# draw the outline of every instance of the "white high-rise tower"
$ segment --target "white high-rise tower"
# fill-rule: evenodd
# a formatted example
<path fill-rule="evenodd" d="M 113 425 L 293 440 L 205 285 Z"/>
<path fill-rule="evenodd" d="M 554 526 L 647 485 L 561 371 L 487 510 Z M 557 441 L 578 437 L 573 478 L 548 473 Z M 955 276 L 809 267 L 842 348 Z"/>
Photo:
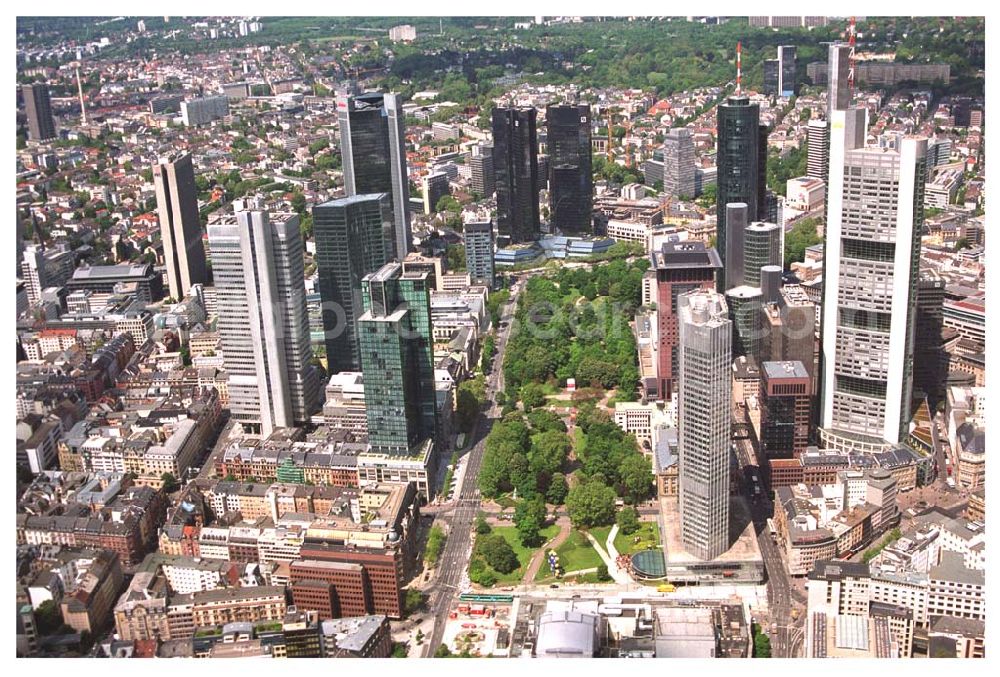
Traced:
<path fill-rule="evenodd" d="M 266 437 L 276 428 L 305 424 L 320 405 L 320 378 L 312 359 L 305 298 L 303 248 L 298 216 L 294 214 L 270 214 L 252 203 L 237 200 L 235 213 L 208 227 L 209 243 L 214 271 L 219 330 L 225 366 L 229 376 L 230 407 L 233 419 Z"/>
<path fill-rule="evenodd" d="M 912 385 L 916 291 L 923 209 L 927 139 L 904 137 L 895 149 L 865 148 L 865 109 L 833 110 L 831 123 L 822 330 L 823 373 L 821 415 L 821 436 L 827 447 L 845 449 L 870 449 L 901 441 L 909 421 Z"/>
<path fill-rule="evenodd" d="M 679 495 L 682 543 L 688 552 L 702 559 L 714 559 L 729 549 L 729 491 L 730 447 L 732 416 L 731 389 L 732 323 L 729 319 L 725 297 L 712 290 L 700 289 L 678 296 L 679 332 Z"/>

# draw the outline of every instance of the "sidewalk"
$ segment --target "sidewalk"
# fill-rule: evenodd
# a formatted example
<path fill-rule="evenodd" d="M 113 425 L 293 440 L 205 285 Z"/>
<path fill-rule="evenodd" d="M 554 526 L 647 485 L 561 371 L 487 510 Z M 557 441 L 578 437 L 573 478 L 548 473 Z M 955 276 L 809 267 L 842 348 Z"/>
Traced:
<path fill-rule="evenodd" d="M 536 551 L 524 574 L 521 581 L 522 585 L 533 583 L 535 577 L 542 564 L 546 561 L 546 553 L 551 549 L 556 549 L 566 541 L 571 532 L 569 518 L 561 517 L 555 521 L 559 525 L 560 529 L 558 534 Z"/>
<path fill-rule="evenodd" d="M 618 568 L 615 562 L 615 559 L 611 558 L 605 550 L 589 532 L 584 532 L 586 536 L 606 566 L 615 583 L 626 585 L 634 584 L 634 582 L 628 574 Z M 609 534 L 608 543 L 613 551 L 613 539 L 617 532 L 618 528 L 616 524 Z M 613 557 L 617 558 L 617 551 Z"/>

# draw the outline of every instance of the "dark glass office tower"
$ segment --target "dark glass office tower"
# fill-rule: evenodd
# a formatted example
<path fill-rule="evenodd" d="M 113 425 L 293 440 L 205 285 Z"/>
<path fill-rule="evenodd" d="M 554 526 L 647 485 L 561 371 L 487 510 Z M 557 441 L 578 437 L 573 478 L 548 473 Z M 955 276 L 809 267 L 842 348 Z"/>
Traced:
<path fill-rule="evenodd" d="M 356 335 L 356 322 L 362 311 L 361 284 L 364 276 L 377 270 L 391 260 L 394 227 L 393 214 L 389 197 L 385 192 L 337 199 L 313 207 L 314 232 L 319 289 L 322 303 L 322 314 L 329 373 L 360 370 L 361 364 Z"/>
<path fill-rule="evenodd" d="M 730 286 L 726 280 L 726 205 L 732 203 L 745 203 L 750 220 L 763 220 L 760 210 L 764 207 L 766 186 L 766 151 L 767 129 L 759 124 L 759 106 L 750 104 L 749 98 L 743 95 L 733 95 L 718 107 L 717 126 L 717 249 L 723 258 L 723 269 L 718 277 L 718 289 L 725 292 Z"/>
<path fill-rule="evenodd" d="M 430 289 L 427 272 L 403 272 L 400 263 L 390 263 L 363 278 L 362 295 L 365 313 L 358 320 L 362 368 L 364 380 L 369 443 L 373 451 L 392 454 L 407 454 L 423 440 L 433 436 L 436 428 L 436 400 L 434 375 L 432 324 L 430 314 Z"/>
<path fill-rule="evenodd" d="M 394 228 L 393 249 L 390 259 L 402 259 L 411 249 L 412 240 L 409 216 L 409 187 L 407 171 L 403 117 L 400 96 L 394 93 L 367 93 L 355 96 L 339 95 L 337 104 L 345 189 L 348 196 L 387 193 L 392 209 Z"/>
<path fill-rule="evenodd" d="M 763 88 L 764 94 L 770 96 L 780 94 L 779 85 L 779 71 L 780 65 L 777 59 L 763 60 Z"/>
<path fill-rule="evenodd" d="M 494 167 L 496 190 L 498 236 L 508 243 L 521 243 L 537 240 L 539 236 L 539 217 L 538 196 L 539 188 L 536 129 L 536 110 L 532 108 L 494 108 L 492 115 L 492 128 L 494 143 Z"/>
<path fill-rule="evenodd" d="M 827 71 L 828 83 L 828 93 L 826 119 L 829 124 L 832 120 L 834 110 L 847 110 L 851 103 L 851 93 L 848 80 L 850 66 L 849 62 L 850 56 L 850 46 L 842 43 L 834 43 L 828 47 L 828 67 Z"/>
<path fill-rule="evenodd" d="M 29 129 L 29 138 L 34 141 L 41 141 L 57 137 L 52 113 L 48 87 L 43 84 L 31 84 L 22 86 L 22 92 L 24 100 Z"/>
<path fill-rule="evenodd" d="M 591 113 L 589 104 L 574 105 L 551 105 L 547 107 L 546 118 L 549 161 L 550 218 L 552 226 L 564 233 L 589 234 L 592 230 L 592 198 L 593 194 L 591 136 Z"/>
<path fill-rule="evenodd" d="M 202 235 L 204 231 L 201 225 L 197 201 L 197 190 L 192 159 L 189 152 L 179 156 L 162 158 L 152 167 L 169 293 L 177 301 L 182 300 L 194 284 L 206 284 L 209 280 Z"/>
<path fill-rule="evenodd" d="M 768 201 L 768 195 L 766 167 L 768 152 L 768 141 L 769 127 L 761 123 L 758 127 L 758 152 L 757 156 L 758 168 L 756 183 L 757 191 L 757 208 L 755 218 L 750 211 L 751 219 L 776 222 L 776 216 L 772 219 L 772 210 L 776 210 L 776 202 L 772 206 Z"/>

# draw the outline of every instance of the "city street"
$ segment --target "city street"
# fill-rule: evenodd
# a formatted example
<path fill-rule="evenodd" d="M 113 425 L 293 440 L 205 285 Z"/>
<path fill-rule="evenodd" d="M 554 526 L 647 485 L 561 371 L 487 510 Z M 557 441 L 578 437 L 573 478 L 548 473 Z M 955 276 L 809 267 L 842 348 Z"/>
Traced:
<path fill-rule="evenodd" d="M 745 482 L 743 486 L 746 492 L 751 510 L 758 542 L 767 575 L 768 605 L 768 621 L 761 629 L 770 636 L 772 655 L 776 657 L 799 657 L 803 645 L 804 609 L 805 595 L 799 586 L 794 586 L 787 573 L 780 549 L 772 540 L 767 525 L 767 519 L 773 515 L 773 504 L 766 491 L 755 501 L 751 495 L 749 484 Z M 757 473 L 757 463 L 749 439 L 737 439 L 735 443 L 736 454 L 741 468 L 749 475 Z M 798 608 L 797 620 L 792 618 L 792 608 Z"/>
<path fill-rule="evenodd" d="M 423 657 L 430 657 L 440 644 L 450 608 L 463 587 L 467 586 L 466 569 L 471 553 L 473 524 L 480 508 L 481 500 L 477 479 L 485 448 L 485 439 L 500 414 L 501 408 L 495 402 L 496 393 L 503 390 L 502 364 L 520 285 L 514 285 L 510 299 L 501 312 L 501 325 L 497 330 L 496 356 L 493 368 L 486 382 L 486 397 L 489 404 L 481 414 L 471 435 L 473 441 L 450 515 L 446 512 L 438 513 L 448 525 L 447 537 L 434 580 L 426 589 L 430 594 L 427 605 L 435 617 L 434 630 L 424 648 Z"/>

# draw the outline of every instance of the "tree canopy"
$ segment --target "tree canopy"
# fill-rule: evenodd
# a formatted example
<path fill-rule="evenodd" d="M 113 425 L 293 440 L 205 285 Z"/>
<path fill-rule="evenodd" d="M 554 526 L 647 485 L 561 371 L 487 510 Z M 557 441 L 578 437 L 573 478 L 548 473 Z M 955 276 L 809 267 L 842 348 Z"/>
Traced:
<path fill-rule="evenodd" d="M 615 504 L 616 496 L 614 490 L 598 480 L 594 479 L 571 488 L 566 499 L 567 510 L 574 527 L 581 528 L 586 528 L 612 524 L 615 518 Z"/>

